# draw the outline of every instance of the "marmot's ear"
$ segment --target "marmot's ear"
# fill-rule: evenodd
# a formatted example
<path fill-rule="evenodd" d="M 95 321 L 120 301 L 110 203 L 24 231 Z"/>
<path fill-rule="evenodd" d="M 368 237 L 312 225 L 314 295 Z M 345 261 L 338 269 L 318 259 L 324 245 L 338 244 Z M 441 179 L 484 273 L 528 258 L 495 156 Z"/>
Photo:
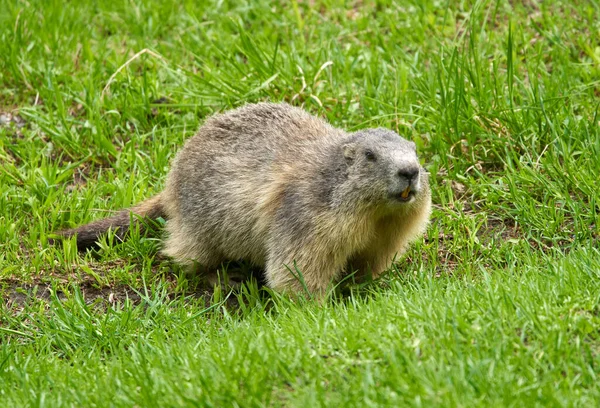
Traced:
<path fill-rule="evenodd" d="M 356 145 L 352 143 L 349 143 L 343 146 L 343 153 L 346 160 L 347 164 L 351 164 L 354 160 L 356 155 Z"/>

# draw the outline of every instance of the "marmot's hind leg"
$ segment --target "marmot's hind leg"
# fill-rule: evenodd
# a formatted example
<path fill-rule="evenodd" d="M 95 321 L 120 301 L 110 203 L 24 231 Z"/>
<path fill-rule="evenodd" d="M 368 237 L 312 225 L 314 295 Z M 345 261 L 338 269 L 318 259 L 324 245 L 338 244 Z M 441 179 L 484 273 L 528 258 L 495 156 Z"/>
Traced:
<path fill-rule="evenodd" d="M 189 272 L 206 273 L 215 270 L 221 263 L 225 261 L 224 257 L 208 242 L 198 239 L 194 234 L 190 234 L 178 229 L 172 224 L 167 223 L 167 229 L 168 235 L 164 242 L 164 246 L 161 252 L 165 255 L 171 258 L 177 263 L 185 267 Z"/>

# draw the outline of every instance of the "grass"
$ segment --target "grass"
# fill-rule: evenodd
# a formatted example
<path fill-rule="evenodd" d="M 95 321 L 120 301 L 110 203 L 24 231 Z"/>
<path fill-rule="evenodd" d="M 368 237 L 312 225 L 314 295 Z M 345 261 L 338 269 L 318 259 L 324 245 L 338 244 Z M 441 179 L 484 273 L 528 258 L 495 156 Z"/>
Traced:
<path fill-rule="evenodd" d="M 409 2 L 291 2 L 129 1 L 0 1 L 0 289 L 4 299 L 0 313 L 0 406 L 597 406 L 600 402 L 598 375 L 600 363 L 600 194 L 597 185 L 600 172 L 600 31 L 598 2 L 413 1 Z M 97 253 L 78 254 L 72 242 L 52 247 L 47 240 L 54 230 L 87 222 L 153 195 L 162 188 L 171 157 L 208 115 L 250 102 L 286 100 L 349 130 L 383 125 L 415 141 L 431 176 L 435 211 L 429 231 L 384 278 L 322 304 L 294 302 L 266 293 L 253 280 L 233 295 L 218 287 L 205 293 L 198 281 L 156 254 L 160 241 L 136 235 L 121 245 L 108 238 Z"/>

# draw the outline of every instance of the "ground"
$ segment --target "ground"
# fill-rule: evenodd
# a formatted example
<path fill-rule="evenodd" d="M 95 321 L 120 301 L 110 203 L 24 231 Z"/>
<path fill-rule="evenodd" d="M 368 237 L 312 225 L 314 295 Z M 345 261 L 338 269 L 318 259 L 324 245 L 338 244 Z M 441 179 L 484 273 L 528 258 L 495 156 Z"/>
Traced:
<path fill-rule="evenodd" d="M 600 406 L 598 379 L 600 360 L 600 194 L 597 183 L 600 172 L 600 10 L 594 2 L 558 1 L 377 1 L 228 2 L 224 1 L 83 1 L 0 0 L 0 290 L 4 300 L 0 309 L 0 406 Z M 207 116 L 250 102 L 289 101 L 349 131 L 382 125 L 414 141 L 431 178 L 434 208 L 429 230 L 381 280 L 360 285 L 346 282 L 323 304 L 278 296 L 260 286 L 260 272 L 236 290 L 206 284 L 201 277 L 188 275 L 159 254 L 161 231 L 120 242 L 108 235 L 97 252 L 78 253 L 72 241 L 50 246 L 53 231 L 91 221 L 152 196 L 163 187 L 170 159 Z"/>

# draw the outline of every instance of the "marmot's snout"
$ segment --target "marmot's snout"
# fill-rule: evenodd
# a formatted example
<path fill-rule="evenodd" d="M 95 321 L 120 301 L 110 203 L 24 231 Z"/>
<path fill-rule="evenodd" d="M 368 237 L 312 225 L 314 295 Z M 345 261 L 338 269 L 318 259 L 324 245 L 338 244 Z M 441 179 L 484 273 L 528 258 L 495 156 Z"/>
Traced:
<path fill-rule="evenodd" d="M 421 170 L 419 165 L 409 165 L 408 166 L 404 166 L 397 170 L 395 175 L 391 193 L 391 196 L 394 201 L 409 202 L 414 199 L 415 195 L 419 193 L 421 187 L 420 178 L 420 174 Z"/>

